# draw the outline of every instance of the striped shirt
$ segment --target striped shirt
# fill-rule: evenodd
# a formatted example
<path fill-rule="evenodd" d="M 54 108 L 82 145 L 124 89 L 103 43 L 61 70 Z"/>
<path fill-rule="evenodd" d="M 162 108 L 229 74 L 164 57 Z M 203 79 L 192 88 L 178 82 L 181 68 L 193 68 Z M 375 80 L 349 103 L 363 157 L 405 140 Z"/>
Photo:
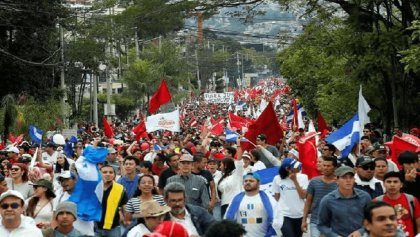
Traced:
<path fill-rule="evenodd" d="M 318 214 L 320 202 L 323 197 L 332 191 L 337 189 L 337 184 L 336 182 L 326 183 L 322 180 L 322 176 L 317 176 L 312 179 L 309 183 L 309 184 L 307 188 L 307 194 L 308 194 L 312 195 L 313 199 L 312 198 L 311 213 L 310 223 L 312 223 L 317 224 L 318 220 Z"/>
<path fill-rule="evenodd" d="M 187 199 L 187 203 L 203 207 L 203 208 L 207 209 L 210 199 L 209 194 L 206 183 L 206 179 L 201 176 L 190 174 L 185 176 L 181 175 L 176 175 L 169 178 L 168 177 L 167 183 L 176 182 L 183 184 L 185 187 Z"/>
<path fill-rule="evenodd" d="M 125 211 L 129 213 L 140 213 L 140 209 L 141 201 L 139 197 L 134 197 L 130 199 L 129 200 L 125 207 Z M 157 201 L 161 206 L 165 206 L 166 204 L 164 201 L 163 196 L 159 195 L 153 195 L 153 200 Z"/>

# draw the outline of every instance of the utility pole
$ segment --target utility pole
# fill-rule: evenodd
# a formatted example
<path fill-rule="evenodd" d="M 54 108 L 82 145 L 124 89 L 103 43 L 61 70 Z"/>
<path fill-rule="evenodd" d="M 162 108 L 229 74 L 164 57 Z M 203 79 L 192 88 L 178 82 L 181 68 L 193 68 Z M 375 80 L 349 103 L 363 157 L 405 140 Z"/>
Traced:
<path fill-rule="evenodd" d="M 69 127 L 68 126 L 67 117 L 67 112 L 66 105 L 67 95 L 65 83 L 65 67 L 64 48 L 64 32 L 61 23 L 59 25 L 60 37 L 61 57 L 61 63 L 60 82 L 60 87 L 63 93 L 61 100 L 62 120 L 65 128 Z"/>
<path fill-rule="evenodd" d="M 197 79 L 198 87 L 199 91 L 201 91 L 201 87 L 200 74 L 199 69 L 198 56 L 198 52 L 196 48 L 195 52 L 196 62 L 196 69 Z"/>
<path fill-rule="evenodd" d="M 239 56 L 239 52 L 236 53 L 237 55 L 236 54 L 237 58 L 237 66 L 238 80 L 240 84 L 240 88 L 242 88 L 243 85 L 242 84 L 241 76 L 240 71 L 240 65 Z"/>
<path fill-rule="evenodd" d="M 141 57 L 139 57 L 140 55 L 139 50 L 139 46 L 138 37 L 137 28 L 135 28 L 135 35 L 134 39 L 135 37 L 135 41 L 136 57 L 137 59 Z M 128 50 L 127 53 L 128 55 Z"/>
<path fill-rule="evenodd" d="M 98 107 L 97 92 L 98 80 L 99 74 L 94 76 L 93 77 L 93 111 L 93 120 L 95 124 L 95 127 L 99 128 L 98 127 Z"/>

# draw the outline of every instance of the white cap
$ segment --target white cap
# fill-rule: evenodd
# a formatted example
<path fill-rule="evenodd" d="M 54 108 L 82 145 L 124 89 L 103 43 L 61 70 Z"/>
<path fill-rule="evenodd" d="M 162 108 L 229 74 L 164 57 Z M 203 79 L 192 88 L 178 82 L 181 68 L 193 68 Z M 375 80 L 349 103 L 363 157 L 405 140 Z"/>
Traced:
<path fill-rule="evenodd" d="M 59 175 L 58 173 L 57 179 L 62 178 L 68 179 L 69 178 L 75 177 L 73 173 L 68 170 L 64 171 L 62 171 Z"/>
<path fill-rule="evenodd" d="M 8 152 L 12 152 L 18 154 L 19 153 L 19 149 L 16 147 L 12 146 L 8 148 L 7 151 Z"/>
<path fill-rule="evenodd" d="M 6 198 L 12 196 L 16 197 L 22 200 L 23 201 L 24 201 L 24 197 L 23 196 L 20 192 L 13 190 L 9 190 L 5 192 L 0 195 L 0 203 Z"/>

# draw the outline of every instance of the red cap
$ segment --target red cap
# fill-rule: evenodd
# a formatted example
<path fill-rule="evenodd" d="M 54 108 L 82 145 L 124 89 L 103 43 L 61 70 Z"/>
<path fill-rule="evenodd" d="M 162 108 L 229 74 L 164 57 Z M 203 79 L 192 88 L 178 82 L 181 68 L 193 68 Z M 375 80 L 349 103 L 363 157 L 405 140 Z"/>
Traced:
<path fill-rule="evenodd" d="M 145 142 L 143 142 L 140 147 L 142 151 L 144 151 L 150 148 L 150 147 L 149 143 Z"/>
<path fill-rule="evenodd" d="M 157 226 L 154 232 L 155 233 L 159 233 L 165 236 L 170 237 L 187 237 L 189 236 L 187 230 L 180 224 L 175 222 L 169 221 L 163 221 L 162 223 Z"/>

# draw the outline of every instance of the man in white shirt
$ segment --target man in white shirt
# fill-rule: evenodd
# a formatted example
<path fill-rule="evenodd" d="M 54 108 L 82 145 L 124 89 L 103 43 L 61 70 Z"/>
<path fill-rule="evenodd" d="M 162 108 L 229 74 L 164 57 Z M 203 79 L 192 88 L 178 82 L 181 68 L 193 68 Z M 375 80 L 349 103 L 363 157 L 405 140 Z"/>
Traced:
<path fill-rule="evenodd" d="M 54 143 L 50 142 L 51 143 L 47 143 L 45 148 L 45 152 L 42 153 L 42 160 L 44 164 L 48 164 L 52 165 L 56 164 L 57 160 L 58 153 L 56 150 L 56 146 Z"/>
<path fill-rule="evenodd" d="M 0 236 L 4 237 L 15 236 L 22 236 L 41 237 L 43 236 L 41 230 L 36 227 L 33 222 L 28 222 L 22 215 L 25 209 L 24 206 L 24 199 L 21 193 L 17 191 L 13 190 L 8 190 L 0 195 L 0 214 L 2 218 L 0 225 Z"/>
<path fill-rule="evenodd" d="M 243 184 L 244 191 L 235 196 L 228 208 L 225 215 L 225 219 L 229 219 L 243 225 L 247 233 L 244 235 L 250 237 L 257 236 L 272 236 L 280 233 L 281 223 L 281 218 L 278 218 L 278 212 L 275 210 L 276 206 L 276 202 L 274 198 L 263 191 L 259 191 L 260 183 L 260 176 L 256 173 L 249 173 L 244 176 L 243 180 L 244 186 Z"/>
<path fill-rule="evenodd" d="M 57 191 L 56 198 L 55 196 L 54 203 L 54 207 L 56 207 L 61 203 L 68 200 L 68 199 L 74 190 L 77 180 L 76 175 L 73 173 L 69 171 L 64 171 L 58 175 L 57 179 L 58 179 L 61 186 L 61 189 Z M 95 236 L 94 229 L 94 222 L 92 221 L 84 221 L 79 218 L 74 222 L 74 227 L 84 236 Z"/>

